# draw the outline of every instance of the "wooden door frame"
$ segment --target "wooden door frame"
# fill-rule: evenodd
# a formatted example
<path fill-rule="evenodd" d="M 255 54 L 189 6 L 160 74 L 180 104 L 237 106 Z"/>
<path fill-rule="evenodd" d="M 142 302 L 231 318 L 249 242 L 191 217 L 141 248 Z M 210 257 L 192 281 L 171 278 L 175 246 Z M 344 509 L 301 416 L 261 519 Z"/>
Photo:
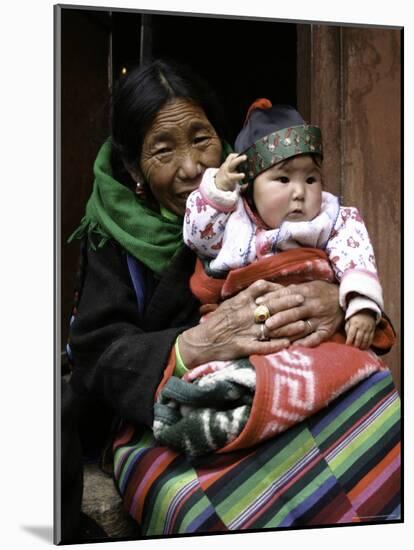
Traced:
<path fill-rule="evenodd" d="M 397 334 L 397 343 L 385 359 L 392 371 L 396 385 L 400 389 L 401 361 L 399 337 L 401 324 L 401 291 L 399 283 L 401 279 L 401 176 L 402 168 L 401 155 L 402 121 L 401 115 L 402 83 L 401 68 L 403 37 L 402 28 L 388 27 L 339 26 L 324 24 L 297 24 L 297 94 L 298 108 L 306 120 L 321 127 L 324 138 L 324 169 L 327 190 L 339 196 L 343 203 L 357 206 L 365 219 L 375 250 L 379 273 L 384 290 L 385 310 L 390 316 Z"/>

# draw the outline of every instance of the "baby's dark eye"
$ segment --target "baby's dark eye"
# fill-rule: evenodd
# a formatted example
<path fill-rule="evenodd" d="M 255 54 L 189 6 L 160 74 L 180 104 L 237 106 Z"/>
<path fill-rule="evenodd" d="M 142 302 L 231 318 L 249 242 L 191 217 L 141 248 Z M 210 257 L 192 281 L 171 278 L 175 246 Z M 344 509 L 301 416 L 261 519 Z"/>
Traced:
<path fill-rule="evenodd" d="M 288 183 L 289 183 L 289 178 L 285 176 L 280 176 L 277 178 L 277 182 L 278 181 L 285 184 Z"/>
<path fill-rule="evenodd" d="M 306 181 L 308 184 L 312 184 L 316 182 L 318 180 L 315 177 L 311 176 L 312 177 L 308 177 Z"/>

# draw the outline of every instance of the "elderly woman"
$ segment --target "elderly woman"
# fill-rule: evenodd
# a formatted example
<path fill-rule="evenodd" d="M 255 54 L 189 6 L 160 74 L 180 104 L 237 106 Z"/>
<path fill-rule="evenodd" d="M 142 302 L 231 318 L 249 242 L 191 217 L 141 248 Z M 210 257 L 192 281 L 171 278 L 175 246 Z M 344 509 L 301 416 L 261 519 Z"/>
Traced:
<path fill-rule="evenodd" d="M 336 285 L 321 281 L 310 282 L 285 288 L 268 281 L 257 281 L 235 296 L 224 301 L 200 323 L 199 304 L 189 289 L 189 280 L 195 269 L 195 255 L 182 244 L 182 221 L 187 197 L 200 183 L 204 171 L 210 167 L 218 167 L 229 150 L 223 138 L 222 115 L 208 87 L 184 69 L 161 61 L 156 61 L 132 72 L 120 82 L 113 99 L 111 137 L 99 151 L 94 167 L 95 183 L 81 226 L 74 236 L 85 242 L 79 297 L 70 333 L 70 352 L 73 364 L 71 391 L 75 396 L 85 396 L 116 418 L 138 429 L 140 435 L 153 424 L 156 391 L 173 372 L 178 375 L 182 365 L 191 370 L 198 365 L 216 360 L 234 360 L 244 357 L 274 353 L 295 341 L 314 346 L 331 337 L 343 321 Z M 210 521 L 197 521 L 190 527 L 175 523 L 154 526 L 153 517 L 160 516 L 155 492 L 144 504 L 136 501 L 145 490 L 142 482 L 134 485 L 128 477 L 120 478 L 118 462 L 118 486 L 133 516 L 144 526 L 144 534 L 167 534 L 175 532 L 201 532 L 265 526 L 266 522 L 262 515 L 259 523 L 226 522 L 210 495 Z M 275 321 L 275 328 L 268 334 L 269 340 L 261 341 L 261 329 L 254 317 L 257 299 L 264 301 Z M 133 431 L 124 429 L 117 441 L 117 452 L 136 443 L 138 450 L 143 442 Z M 243 457 L 229 453 L 222 462 L 223 468 L 231 468 Z M 135 476 L 142 476 L 158 458 L 154 457 L 146 464 L 135 464 Z M 164 475 L 179 476 L 183 474 L 182 468 L 170 473 L 166 466 L 160 470 Z M 298 440 L 297 444 L 289 442 L 290 453 L 306 443 Z M 175 458 L 173 451 L 167 451 L 169 465 Z M 338 481 L 334 479 L 335 495 L 340 493 Z M 266 446 L 266 454 L 280 452 Z M 344 495 L 336 500 L 342 508 Z M 152 441 L 150 447 L 154 450 L 156 442 Z"/>

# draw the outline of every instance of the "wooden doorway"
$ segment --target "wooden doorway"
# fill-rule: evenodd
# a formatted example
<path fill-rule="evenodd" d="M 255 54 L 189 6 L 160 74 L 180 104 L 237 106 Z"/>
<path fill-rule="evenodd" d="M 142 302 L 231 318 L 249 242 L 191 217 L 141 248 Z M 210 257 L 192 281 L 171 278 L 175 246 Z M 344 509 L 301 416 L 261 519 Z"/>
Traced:
<path fill-rule="evenodd" d="M 385 309 L 391 320 L 397 333 L 397 343 L 385 359 L 392 371 L 396 385 L 400 389 L 401 371 L 401 230 L 401 185 L 402 171 L 401 148 L 402 126 L 401 108 L 402 86 L 401 66 L 403 37 L 402 29 L 322 25 L 298 25 L 298 72 L 297 77 L 298 107 L 308 119 L 322 127 L 325 155 L 324 165 L 328 190 L 340 196 L 344 204 L 354 205 L 358 207 L 368 227 L 375 251 L 379 273 L 384 291 Z"/>

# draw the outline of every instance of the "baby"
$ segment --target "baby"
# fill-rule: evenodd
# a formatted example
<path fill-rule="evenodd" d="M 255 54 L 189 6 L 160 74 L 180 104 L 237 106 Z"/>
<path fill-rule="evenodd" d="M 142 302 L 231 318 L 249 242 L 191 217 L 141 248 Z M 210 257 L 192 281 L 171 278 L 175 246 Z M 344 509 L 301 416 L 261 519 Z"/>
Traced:
<path fill-rule="evenodd" d="M 300 114 L 290 106 L 272 106 L 270 102 L 262 99 L 255 102 L 249 109 L 244 127 L 238 135 L 235 145 L 236 154 L 230 154 L 219 169 L 206 169 L 200 187 L 188 197 L 183 231 L 185 243 L 205 261 L 209 275 L 221 277 L 231 270 L 246 266 L 268 256 L 299 247 L 319 248 L 326 252 L 340 286 L 339 291 L 340 304 L 345 311 L 346 343 L 365 350 L 371 346 L 376 326 L 381 317 L 383 306 L 382 291 L 376 269 L 374 254 L 367 230 L 357 209 L 353 207 L 340 207 L 338 198 L 323 190 L 322 151 L 322 139 L 320 129 L 306 124 Z"/>

